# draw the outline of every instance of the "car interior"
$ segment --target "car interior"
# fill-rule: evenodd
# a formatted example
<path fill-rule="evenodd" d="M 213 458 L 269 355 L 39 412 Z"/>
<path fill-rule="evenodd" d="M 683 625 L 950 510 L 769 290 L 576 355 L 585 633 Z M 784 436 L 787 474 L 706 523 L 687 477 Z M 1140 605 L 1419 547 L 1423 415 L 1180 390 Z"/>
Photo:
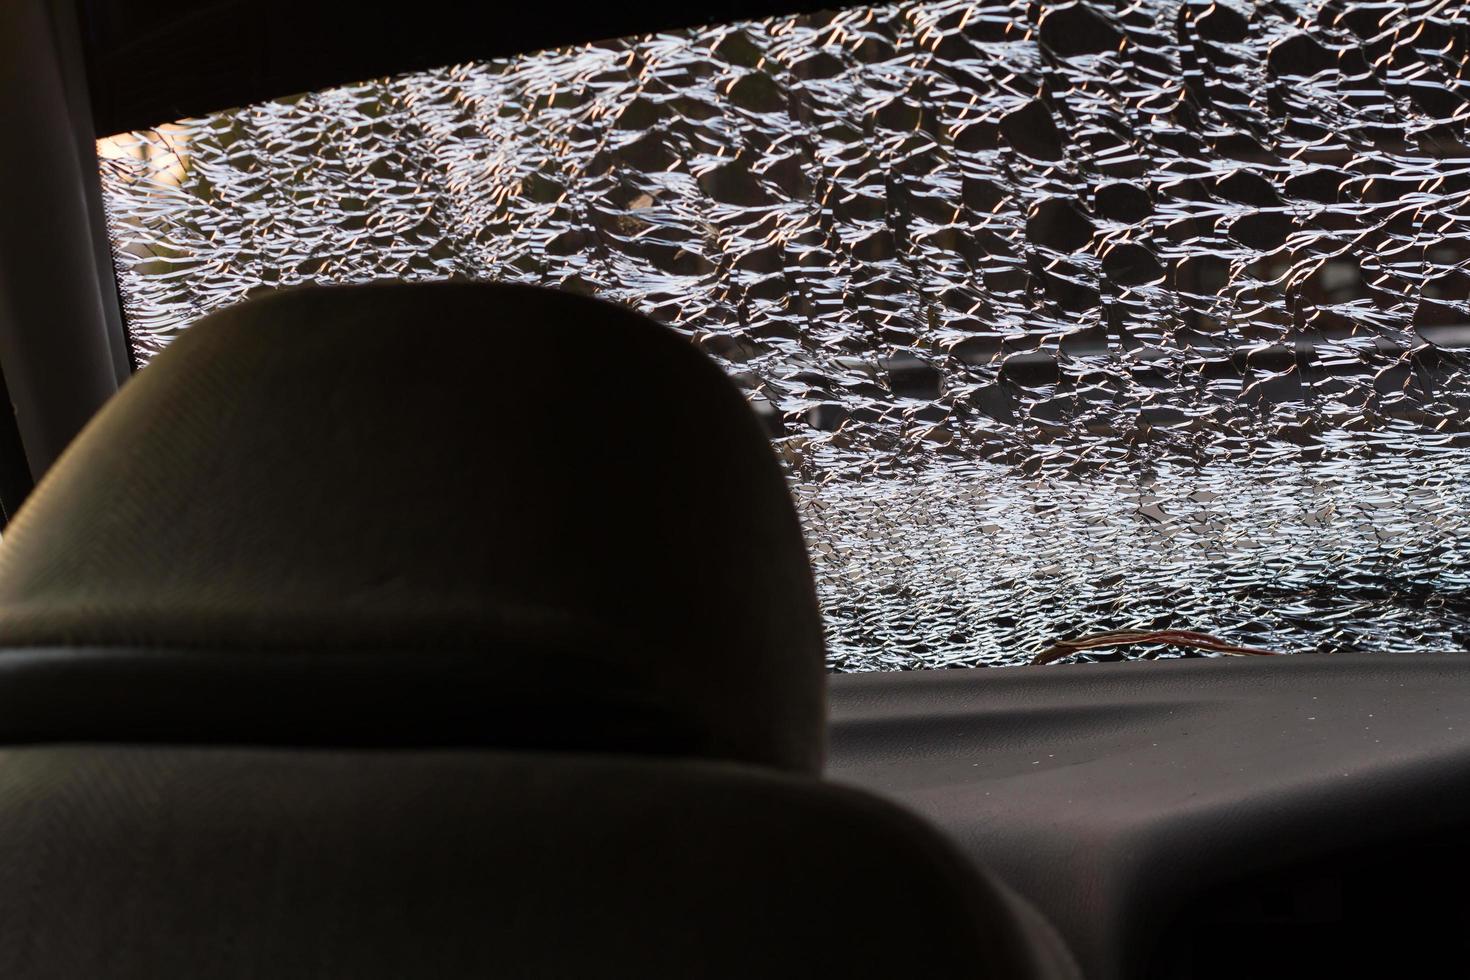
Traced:
<path fill-rule="evenodd" d="M 1445 1 L 949 0 L 499 5 L 11 0 L 0 8 L 0 187 L 0 838 L 0 973 L 16 977 L 823 977 L 1172 978 L 1438 975 L 1467 950 L 1470 801 L 1470 499 L 1470 15 Z"/>

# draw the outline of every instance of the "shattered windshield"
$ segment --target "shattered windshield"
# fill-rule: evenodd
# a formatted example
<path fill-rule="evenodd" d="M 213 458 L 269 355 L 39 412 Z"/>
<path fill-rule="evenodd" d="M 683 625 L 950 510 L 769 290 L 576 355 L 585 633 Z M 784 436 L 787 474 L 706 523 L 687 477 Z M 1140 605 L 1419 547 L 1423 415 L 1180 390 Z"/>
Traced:
<path fill-rule="evenodd" d="M 100 141 L 99 161 L 132 350 L 140 366 L 197 317 L 265 289 L 297 283 L 464 277 L 551 285 L 624 302 L 679 330 L 728 369 L 767 424 L 790 479 L 815 564 L 834 670 L 1022 664 L 1071 639 L 1114 630 L 1203 632 L 1231 644 L 1285 652 L 1463 650 L 1470 640 L 1470 150 L 1465 144 L 1470 30 L 1461 4 L 1284 0 L 1275 4 L 942 2 L 859 8 L 611 41 L 343 86 Z M 1164 646 L 1072 650 L 1069 659 L 1159 655 Z"/>

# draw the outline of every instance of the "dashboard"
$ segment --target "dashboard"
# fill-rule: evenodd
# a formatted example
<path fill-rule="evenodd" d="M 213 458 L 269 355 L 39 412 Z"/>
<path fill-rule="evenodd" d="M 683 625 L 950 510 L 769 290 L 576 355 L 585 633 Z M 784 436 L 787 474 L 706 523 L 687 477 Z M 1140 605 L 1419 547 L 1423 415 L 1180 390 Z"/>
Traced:
<path fill-rule="evenodd" d="M 1463 832 L 1470 815 L 1470 661 L 1450 655 L 1320 654 L 1278 658 L 1205 659 L 833 676 L 829 776 L 890 797 L 931 819 L 1053 919 L 1092 980 L 1353 974 L 1391 964 L 1395 974 L 1464 948 L 1470 907 L 1463 884 L 1470 854 Z"/>

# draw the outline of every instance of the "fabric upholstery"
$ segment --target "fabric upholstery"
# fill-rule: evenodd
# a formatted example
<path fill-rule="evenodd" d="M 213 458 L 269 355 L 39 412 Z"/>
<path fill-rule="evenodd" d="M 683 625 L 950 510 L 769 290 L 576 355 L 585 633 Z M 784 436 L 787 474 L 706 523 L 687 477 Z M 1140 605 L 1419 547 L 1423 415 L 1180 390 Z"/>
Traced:
<path fill-rule="evenodd" d="M 865 794 L 762 767 L 528 753 L 268 751 L 113 747 L 19 749 L 0 756 L 0 975 L 21 980 L 204 978 L 617 978 L 1016 978 L 1058 976 L 1045 939 L 936 832 L 899 809 Z"/>
<path fill-rule="evenodd" d="M 484 708 L 477 732 L 456 724 L 451 740 L 688 754 L 815 771 L 822 755 L 825 678 L 820 620 L 799 526 L 765 433 L 727 378 L 684 339 L 622 308 L 565 293 L 499 285 L 438 283 L 287 290 L 203 319 L 133 379 L 73 443 L 13 522 L 0 553 L 0 646 L 112 648 L 114 666 L 165 651 L 209 675 L 208 651 L 232 650 L 237 660 L 214 672 L 223 686 L 251 673 L 237 659 L 345 651 L 456 660 L 456 669 L 431 671 L 446 689 L 460 676 Z M 353 725 L 383 722 L 335 707 L 323 689 L 321 725 L 351 742 Z"/>
<path fill-rule="evenodd" d="M 764 432 L 732 384 L 685 340 L 631 313 L 590 299 L 513 287 L 443 285 L 323 288 L 284 293 L 205 319 L 154 361 L 81 434 L 19 513 L 0 550 L 0 976 L 20 978 L 440 978 L 1073 977 L 1070 958 L 1045 921 L 919 819 L 874 797 L 817 779 L 826 722 L 821 624 L 798 522 Z"/>

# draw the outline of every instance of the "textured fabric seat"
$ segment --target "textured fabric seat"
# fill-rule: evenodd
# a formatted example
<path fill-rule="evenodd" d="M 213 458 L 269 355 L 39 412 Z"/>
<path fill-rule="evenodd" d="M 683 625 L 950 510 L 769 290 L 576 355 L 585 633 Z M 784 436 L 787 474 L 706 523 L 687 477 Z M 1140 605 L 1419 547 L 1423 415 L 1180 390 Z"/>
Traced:
<path fill-rule="evenodd" d="M 762 429 L 728 379 L 678 336 L 620 308 L 569 295 L 501 285 L 331 287 L 285 292 L 204 319 L 153 362 L 84 431 L 14 520 L 0 554 L 0 834 L 0 972 L 15 977 L 1069 976 L 1070 965 L 1047 926 L 922 822 L 884 802 L 818 779 L 826 718 L 821 625 L 798 523 Z"/>

